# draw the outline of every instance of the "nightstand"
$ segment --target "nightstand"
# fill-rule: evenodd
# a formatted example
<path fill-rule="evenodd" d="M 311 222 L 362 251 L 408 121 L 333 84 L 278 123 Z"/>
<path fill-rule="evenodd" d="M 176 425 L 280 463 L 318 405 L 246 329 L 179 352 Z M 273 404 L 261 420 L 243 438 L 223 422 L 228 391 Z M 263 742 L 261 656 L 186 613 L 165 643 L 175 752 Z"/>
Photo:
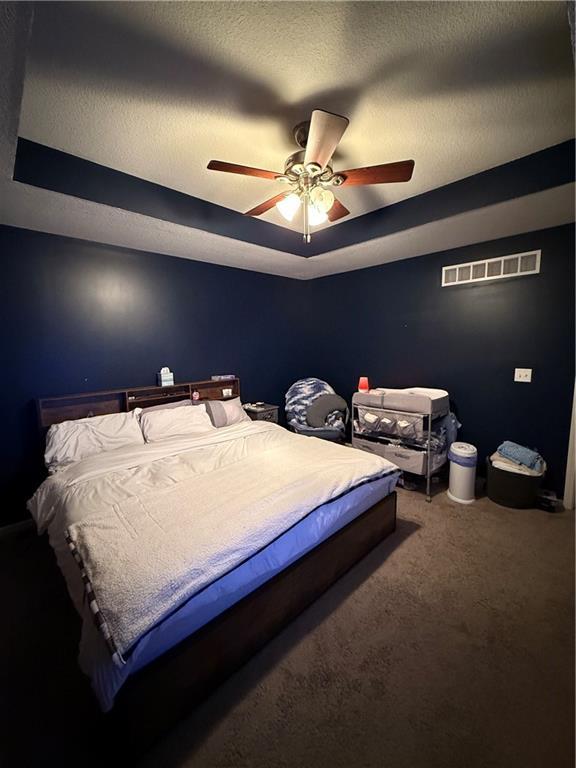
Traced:
<path fill-rule="evenodd" d="M 265 403 L 261 405 L 244 404 L 244 408 L 246 412 L 252 420 L 263 420 L 275 423 L 278 423 L 278 406 Z"/>

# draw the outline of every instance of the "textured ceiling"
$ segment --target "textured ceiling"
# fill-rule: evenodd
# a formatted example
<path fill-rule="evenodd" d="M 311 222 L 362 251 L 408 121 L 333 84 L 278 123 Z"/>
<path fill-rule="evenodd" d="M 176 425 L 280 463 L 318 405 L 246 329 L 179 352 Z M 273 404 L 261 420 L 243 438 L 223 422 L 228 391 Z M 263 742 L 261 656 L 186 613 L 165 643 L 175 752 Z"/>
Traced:
<path fill-rule="evenodd" d="M 215 158 L 277 169 L 293 148 L 290 128 L 317 106 L 347 114 L 352 121 L 334 161 L 338 168 L 415 158 L 416 170 L 411 184 L 341 190 L 341 199 L 356 216 L 564 141 L 574 135 L 573 66 L 565 2 L 295 3 L 74 3 L 35 3 L 35 20 L 31 26 L 31 3 L 0 3 L 0 223 L 182 257 L 307 279 L 574 221 L 574 187 L 568 184 L 452 216 L 308 259 L 12 181 L 12 168 L 18 135 L 236 210 L 243 210 L 277 192 L 276 183 L 207 172 L 206 161 Z"/>
<path fill-rule="evenodd" d="M 565 2 L 343 2 L 37 3 L 28 60 L 20 128 L 22 136 L 241 212 L 284 189 L 279 183 L 206 171 L 206 162 L 214 158 L 282 171 L 284 158 L 296 149 L 290 129 L 318 107 L 346 115 L 352 120 L 334 162 L 340 169 L 413 158 L 417 165 L 410 183 L 339 190 L 340 199 L 356 216 L 564 141 L 573 136 L 573 64 Z M 289 226 L 274 209 L 265 218 L 278 224 Z"/>

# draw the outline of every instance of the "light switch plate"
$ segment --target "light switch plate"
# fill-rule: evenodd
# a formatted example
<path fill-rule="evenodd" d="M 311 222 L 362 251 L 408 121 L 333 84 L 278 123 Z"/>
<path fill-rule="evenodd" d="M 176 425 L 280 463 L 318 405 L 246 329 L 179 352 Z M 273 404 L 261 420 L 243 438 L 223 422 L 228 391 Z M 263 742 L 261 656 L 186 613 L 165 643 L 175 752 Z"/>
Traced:
<path fill-rule="evenodd" d="M 514 381 L 516 382 L 531 383 L 532 377 L 532 368 L 516 368 L 514 375 Z"/>

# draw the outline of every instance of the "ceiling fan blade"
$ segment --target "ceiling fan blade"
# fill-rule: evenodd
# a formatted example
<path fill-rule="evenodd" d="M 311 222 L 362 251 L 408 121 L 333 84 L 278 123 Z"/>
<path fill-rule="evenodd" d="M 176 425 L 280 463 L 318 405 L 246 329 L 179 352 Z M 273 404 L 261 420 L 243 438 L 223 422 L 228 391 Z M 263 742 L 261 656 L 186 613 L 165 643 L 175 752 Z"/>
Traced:
<path fill-rule="evenodd" d="M 332 222 L 336 221 L 348 215 L 350 212 L 339 200 L 335 199 L 334 203 L 327 213 L 328 219 Z"/>
<path fill-rule="evenodd" d="M 312 114 L 305 152 L 304 164 L 317 163 L 323 170 L 331 158 L 349 123 L 347 118 L 321 110 L 314 110 Z"/>
<path fill-rule="evenodd" d="M 211 160 L 208 164 L 207 169 L 214 170 L 267 179 L 274 180 L 282 174 L 271 171 L 216 160 Z"/>
<path fill-rule="evenodd" d="M 283 192 L 267 200 L 255 207 L 245 213 L 244 215 L 249 216 L 259 216 L 274 207 L 276 204 L 278 202 L 289 194 L 289 192 Z"/>
<path fill-rule="evenodd" d="M 363 185 L 367 185 L 383 183 L 405 182 L 411 179 L 415 163 L 412 160 L 398 162 L 379 165 L 342 171 L 338 171 L 338 174 L 346 178 L 341 186 Z"/>

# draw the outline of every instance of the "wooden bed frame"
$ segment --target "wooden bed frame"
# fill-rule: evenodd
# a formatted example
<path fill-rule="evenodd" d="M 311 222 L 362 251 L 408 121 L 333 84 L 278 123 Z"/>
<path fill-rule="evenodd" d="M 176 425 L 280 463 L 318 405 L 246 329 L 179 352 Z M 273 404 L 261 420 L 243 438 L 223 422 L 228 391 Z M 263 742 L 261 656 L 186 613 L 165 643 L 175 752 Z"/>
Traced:
<path fill-rule="evenodd" d="M 143 732 L 152 740 L 204 698 L 220 683 L 244 663 L 372 549 L 396 529 L 396 495 L 395 491 L 370 508 L 298 560 L 235 604 L 162 656 L 130 677 L 118 693 L 111 716 L 123 736 L 136 746 L 141 746 Z"/>
<path fill-rule="evenodd" d="M 69 420 L 130 411 L 138 407 L 144 408 L 191 398 L 194 392 L 198 392 L 200 401 L 211 400 L 224 400 L 240 396 L 240 380 L 236 378 L 215 381 L 207 380 L 179 383 L 172 386 L 155 386 L 108 390 L 54 397 L 41 398 L 36 401 L 40 429 L 46 429 L 54 424 Z M 226 397 L 223 390 L 232 389 L 232 395 Z"/>
<path fill-rule="evenodd" d="M 145 748 L 181 716 L 209 694 L 211 690 L 238 668 L 396 528 L 396 493 L 392 493 L 371 507 L 309 552 L 160 657 L 130 677 L 118 693 L 114 707 L 105 719 L 126 745 L 134 749 Z M 201 392 L 201 399 L 225 399 L 221 389 L 232 387 L 234 397 L 240 393 L 240 380 L 190 382 L 176 386 L 115 390 L 38 400 L 39 423 L 43 429 L 67 419 L 118 412 L 188 397 L 193 390 Z"/>

